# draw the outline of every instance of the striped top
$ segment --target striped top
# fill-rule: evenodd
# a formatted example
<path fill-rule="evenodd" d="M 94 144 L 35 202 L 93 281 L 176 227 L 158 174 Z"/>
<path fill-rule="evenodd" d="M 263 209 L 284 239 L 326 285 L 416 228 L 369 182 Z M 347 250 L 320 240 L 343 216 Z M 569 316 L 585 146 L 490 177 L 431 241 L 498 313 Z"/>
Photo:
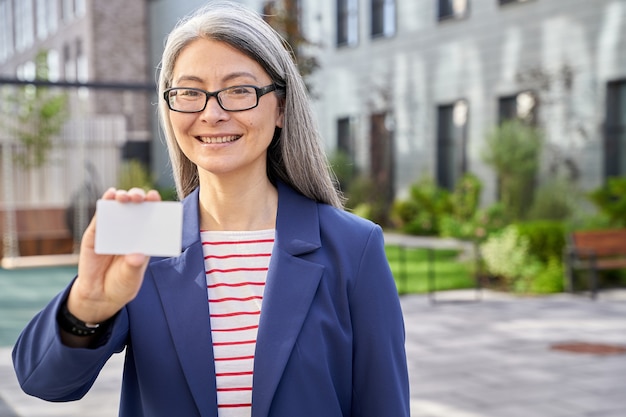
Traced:
<path fill-rule="evenodd" d="M 224 232 L 201 231 L 204 256 L 216 375 L 218 410 L 218 417 L 251 417 L 251 405 L 254 358 L 257 334 L 266 279 L 271 254 L 274 243 L 275 230 Z"/>

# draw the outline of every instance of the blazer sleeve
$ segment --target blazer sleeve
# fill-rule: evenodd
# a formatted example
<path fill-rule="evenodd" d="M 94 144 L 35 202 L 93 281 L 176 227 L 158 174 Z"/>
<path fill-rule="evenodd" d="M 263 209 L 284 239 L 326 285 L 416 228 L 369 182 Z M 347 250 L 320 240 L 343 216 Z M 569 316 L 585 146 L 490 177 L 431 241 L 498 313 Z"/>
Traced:
<path fill-rule="evenodd" d="M 88 392 L 102 368 L 111 355 L 124 349 L 128 325 L 128 318 L 124 309 L 116 316 L 97 348 L 89 349 L 67 347 L 61 342 L 59 330 L 56 319 L 58 309 L 69 293 L 69 286 L 65 291 L 58 295 L 40 312 L 34 317 L 21 333 L 14 347 L 12 354 L 14 367 L 19 384 L 25 393 L 49 401 L 70 401 L 80 399 Z"/>
<path fill-rule="evenodd" d="M 381 227 L 374 226 L 364 249 L 358 270 L 357 277 L 350 294 L 351 311 L 353 327 L 353 390 L 352 417 L 378 417 L 383 416 L 410 417 L 410 398 L 405 346 L 405 333 L 402 313 L 396 287 L 388 263 L 384 249 L 384 242 Z"/>

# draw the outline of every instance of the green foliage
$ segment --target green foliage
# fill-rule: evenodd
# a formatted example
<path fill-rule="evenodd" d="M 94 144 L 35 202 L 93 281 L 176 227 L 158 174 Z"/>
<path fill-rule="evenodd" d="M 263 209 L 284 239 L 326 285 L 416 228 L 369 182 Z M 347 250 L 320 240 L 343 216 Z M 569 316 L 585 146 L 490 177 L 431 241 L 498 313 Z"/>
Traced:
<path fill-rule="evenodd" d="M 118 181 L 118 188 L 127 190 L 134 187 L 142 188 L 147 191 L 154 188 L 154 179 L 145 165 L 137 160 L 133 159 L 122 163 L 119 174 Z"/>
<path fill-rule="evenodd" d="M 530 245 L 528 238 L 520 234 L 516 225 L 509 225 L 499 232 L 492 235 L 485 242 L 480 245 L 480 251 L 483 262 L 487 272 L 492 276 L 501 279 L 507 288 L 517 291 L 523 291 L 526 283 L 540 268 L 540 262 L 531 254 L 529 249 Z"/>
<path fill-rule="evenodd" d="M 500 200 L 504 206 L 507 217 L 511 220 L 523 219 L 533 202 L 535 182 L 539 164 L 539 158 L 542 148 L 543 138 L 540 130 L 517 119 L 511 119 L 503 122 L 486 137 L 486 146 L 482 155 L 485 163 L 493 168 L 496 172 L 499 182 Z"/>
<path fill-rule="evenodd" d="M 470 262 L 462 262 L 458 260 L 458 250 L 435 250 L 433 257 L 433 263 L 429 265 L 429 255 L 427 249 L 407 248 L 404 253 L 404 265 L 402 262 L 399 247 L 390 244 L 386 249 L 387 256 L 399 293 L 403 294 L 412 293 L 426 293 L 428 289 L 429 268 L 432 267 L 436 276 L 436 290 L 471 288 L 475 286 L 474 273 L 474 265 Z"/>
<path fill-rule="evenodd" d="M 504 225 L 502 206 L 496 205 L 483 209 L 479 208 L 482 185 L 479 178 L 468 172 L 460 178 L 452 192 L 437 186 L 432 178 L 424 177 L 411 186 L 409 197 L 405 200 L 396 201 L 392 210 L 393 220 L 405 233 L 419 235 L 438 235 L 469 240 L 481 240 Z"/>
<path fill-rule="evenodd" d="M 542 269 L 538 271 L 536 275 L 530 280 L 529 287 L 529 292 L 536 294 L 546 294 L 562 292 L 564 288 L 564 275 L 563 264 L 560 258 L 551 257 Z"/>
<path fill-rule="evenodd" d="M 563 234 L 563 226 L 556 222 L 534 222 L 521 224 L 511 224 L 488 238 L 486 242 L 480 245 L 480 252 L 487 273 L 501 281 L 507 289 L 515 292 L 541 294 L 559 292 L 563 291 L 563 267 L 562 262 Z"/>
<path fill-rule="evenodd" d="M 455 188 L 451 196 L 451 202 L 453 214 L 459 221 L 471 221 L 475 215 L 479 206 L 482 189 L 482 184 L 478 178 L 478 177 L 470 173 L 465 173 L 460 179 L 455 186 Z"/>
<path fill-rule="evenodd" d="M 554 221 L 534 221 L 530 222 L 516 223 L 517 229 L 520 236 L 528 239 L 528 249 L 530 254 L 544 263 L 548 263 L 551 259 L 561 259 L 565 245 L 565 227 L 562 222 Z"/>
<path fill-rule="evenodd" d="M 41 167 L 48 162 L 49 153 L 53 146 L 53 137 L 59 134 L 69 115 L 67 108 L 67 95 L 56 93 L 45 87 L 36 87 L 28 85 L 20 88 L 12 94 L 5 94 L 4 101 L 15 110 L 17 125 L 9 124 L 8 129 L 24 147 L 16 153 L 15 159 L 17 163 L 26 169 Z M 47 56 L 46 52 L 40 52 L 36 58 L 36 80 L 48 80 Z"/>
<path fill-rule="evenodd" d="M 590 199 L 603 214 L 607 216 L 612 226 L 617 227 L 626 227 L 626 177 L 613 177 L 608 179 L 605 184 L 589 194 Z"/>
<path fill-rule="evenodd" d="M 562 220 L 571 217 L 575 211 L 577 200 L 578 192 L 569 181 L 562 179 L 551 179 L 541 184 L 536 191 L 533 203 L 528 216 L 529 219 L 544 220 Z"/>
<path fill-rule="evenodd" d="M 411 186 L 408 199 L 395 202 L 392 208 L 392 217 L 405 233 L 416 235 L 437 235 L 439 232 L 439 220 L 442 215 L 453 213 L 452 199 L 448 190 L 438 187 L 431 177 L 424 177 Z"/>

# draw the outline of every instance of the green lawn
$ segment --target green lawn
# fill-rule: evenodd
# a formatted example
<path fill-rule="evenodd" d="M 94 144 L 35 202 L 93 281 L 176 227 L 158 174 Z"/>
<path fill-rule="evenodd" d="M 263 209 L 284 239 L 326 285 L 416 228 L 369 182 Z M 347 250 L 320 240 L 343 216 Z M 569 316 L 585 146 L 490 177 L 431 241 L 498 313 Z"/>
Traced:
<path fill-rule="evenodd" d="M 428 286 L 429 274 L 433 272 L 435 279 L 435 285 L 434 290 L 438 291 L 443 290 L 470 288 L 475 287 L 474 272 L 474 264 L 470 261 L 458 261 L 458 251 L 452 250 L 434 250 L 431 255 L 433 259 L 429 260 L 429 251 L 425 249 L 405 249 L 403 255 L 398 246 L 390 245 L 385 247 L 388 259 L 398 290 L 400 294 L 415 293 L 428 293 Z M 404 256 L 404 266 L 400 259 Z"/>

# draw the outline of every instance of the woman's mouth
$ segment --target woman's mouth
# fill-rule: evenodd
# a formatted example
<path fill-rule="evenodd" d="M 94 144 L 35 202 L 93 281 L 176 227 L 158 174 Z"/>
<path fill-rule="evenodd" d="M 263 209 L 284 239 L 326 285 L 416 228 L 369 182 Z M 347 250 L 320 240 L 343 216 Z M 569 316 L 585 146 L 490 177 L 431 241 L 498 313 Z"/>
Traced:
<path fill-rule="evenodd" d="M 206 144 L 219 144 L 233 142 L 239 139 L 242 136 L 235 135 L 230 136 L 212 137 L 196 136 L 196 139 Z"/>

